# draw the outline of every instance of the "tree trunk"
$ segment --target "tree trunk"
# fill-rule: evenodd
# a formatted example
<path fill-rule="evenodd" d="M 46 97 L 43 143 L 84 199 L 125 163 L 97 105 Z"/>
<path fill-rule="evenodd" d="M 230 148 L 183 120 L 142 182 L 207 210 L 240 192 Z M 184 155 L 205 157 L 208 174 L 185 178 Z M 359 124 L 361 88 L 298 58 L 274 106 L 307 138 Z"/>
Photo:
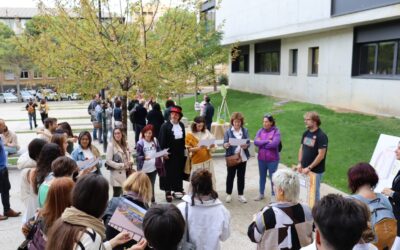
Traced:
<path fill-rule="evenodd" d="M 217 82 L 215 70 L 215 65 L 213 65 L 212 68 L 213 69 L 212 72 L 213 81 L 213 85 L 214 89 L 213 87 L 214 92 L 217 91 Z"/>
<path fill-rule="evenodd" d="M 128 117 L 127 100 L 127 91 L 125 91 L 121 101 L 122 103 L 122 115 L 123 131 L 127 136 L 128 134 L 127 132 L 128 128 Z"/>
<path fill-rule="evenodd" d="M 198 100 L 198 94 L 197 96 L 198 90 L 198 79 L 196 75 L 195 77 L 195 104 Z"/>
<path fill-rule="evenodd" d="M 20 89 L 20 73 L 21 71 L 19 67 L 17 67 L 16 72 L 17 70 L 16 79 L 16 85 L 17 91 L 16 89 L 17 94 L 18 102 L 21 102 Z"/>

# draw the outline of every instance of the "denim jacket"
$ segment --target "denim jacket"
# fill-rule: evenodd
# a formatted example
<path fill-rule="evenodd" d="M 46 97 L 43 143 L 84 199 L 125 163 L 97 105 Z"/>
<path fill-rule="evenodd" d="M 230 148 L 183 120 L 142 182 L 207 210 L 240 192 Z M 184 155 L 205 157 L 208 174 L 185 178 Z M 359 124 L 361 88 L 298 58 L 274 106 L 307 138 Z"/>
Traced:
<path fill-rule="evenodd" d="M 231 126 L 225 131 L 224 138 L 224 143 L 228 143 L 229 142 L 229 138 L 236 138 L 233 133 L 231 129 L 232 129 L 232 126 Z M 231 156 L 235 154 L 235 151 L 237 146 L 230 146 L 226 151 L 225 156 Z M 241 129 L 243 134 L 242 139 L 249 139 L 248 129 L 243 127 Z M 250 154 L 248 148 L 246 149 L 244 149 L 244 151 L 248 159 L 250 156 Z M 247 145 L 251 146 L 250 145 L 250 140 L 247 140 Z"/>
<path fill-rule="evenodd" d="M 76 161 L 76 162 L 81 161 L 85 161 L 85 157 L 82 149 L 80 145 L 78 145 L 78 146 L 71 154 L 72 159 Z M 96 157 L 100 157 L 101 156 L 96 156 L 96 154 L 97 153 L 93 152 L 93 145 L 90 147 L 92 147 L 91 150 L 94 156 Z M 97 168 L 100 168 L 101 166 L 101 161 L 97 164 Z"/>
<path fill-rule="evenodd" d="M 267 162 L 278 161 L 279 159 L 279 152 L 280 136 L 280 132 L 278 128 L 274 126 L 269 130 L 264 129 L 266 128 L 261 128 L 257 133 L 254 140 L 254 144 L 259 148 L 258 155 L 258 160 L 269 161 Z"/>

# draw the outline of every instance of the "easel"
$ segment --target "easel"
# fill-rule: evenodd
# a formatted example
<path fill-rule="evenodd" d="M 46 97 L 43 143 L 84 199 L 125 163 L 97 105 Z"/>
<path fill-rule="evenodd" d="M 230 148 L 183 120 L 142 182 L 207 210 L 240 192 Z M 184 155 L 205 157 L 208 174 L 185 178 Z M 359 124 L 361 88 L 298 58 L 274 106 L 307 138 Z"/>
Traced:
<path fill-rule="evenodd" d="M 227 121 L 226 118 L 227 114 L 228 116 L 228 121 L 230 118 L 230 114 L 229 109 L 227 103 L 227 91 L 224 85 L 222 85 L 221 88 L 220 93 L 221 91 L 221 95 L 223 98 L 221 104 L 218 111 L 217 121 L 220 122 L 221 118 L 222 118 L 221 116 L 223 115 L 223 119 L 225 123 Z"/>

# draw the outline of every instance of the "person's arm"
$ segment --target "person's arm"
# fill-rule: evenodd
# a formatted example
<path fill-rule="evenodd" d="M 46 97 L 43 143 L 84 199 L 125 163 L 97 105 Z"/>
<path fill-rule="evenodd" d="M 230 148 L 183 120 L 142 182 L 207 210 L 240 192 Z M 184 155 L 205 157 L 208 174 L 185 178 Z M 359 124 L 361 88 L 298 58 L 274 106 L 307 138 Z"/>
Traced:
<path fill-rule="evenodd" d="M 254 140 L 254 145 L 258 147 L 262 146 L 268 143 L 268 140 L 262 140 L 260 136 L 262 131 L 262 129 L 259 129 L 257 133 Z"/>
<path fill-rule="evenodd" d="M 265 231 L 265 228 L 263 214 L 263 209 L 260 213 L 259 211 L 256 215 L 255 213 L 253 221 L 249 226 L 248 229 L 248 236 L 251 241 L 255 243 L 259 243 L 260 242 Z"/>
<path fill-rule="evenodd" d="M 231 128 L 228 128 L 225 132 L 224 137 L 224 141 L 223 146 L 226 150 L 230 147 L 229 138 L 229 129 Z"/>
<path fill-rule="evenodd" d="M 113 144 L 109 143 L 111 144 L 108 144 L 106 155 L 106 164 L 115 169 L 119 170 L 124 168 L 125 166 L 126 165 L 122 162 L 123 163 L 118 163 L 114 161 L 113 162 L 114 148 Z"/>
<path fill-rule="evenodd" d="M 231 231 L 231 219 L 230 212 L 226 209 L 224 209 L 224 220 L 223 225 L 222 232 L 219 238 L 221 241 L 225 241 L 226 240 L 230 237 Z"/>
<path fill-rule="evenodd" d="M 142 144 L 141 143 L 137 143 L 136 150 L 136 157 L 137 169 L 138 171 L 142 170 L 145 159 L 145 156 Z"/>
<path fill-rule="evenodd" d="M 14 134 L 11 134 L 11 141 L 6 146 L 19 148 L 16 134 L 12 133 Z"/>
<path fill-rule="evenodd" d="M 247 129 L 242 127 L 243 135 L 243 139 L 248 139 L 246 143 L 247 144 L 241 145 L 242 150 L 243 149 L 248 149 L 250 147 L 250 143 L 248 131 Z"/>
<path fill-rule="evenodd" d="M 267 149 L 273 148 L 277 148 L 279 145 L 281 140 L 280 131 L 277 129 L 274 134 L 272 140 L 268 140 L 268 142 L 264 147 Z"/>

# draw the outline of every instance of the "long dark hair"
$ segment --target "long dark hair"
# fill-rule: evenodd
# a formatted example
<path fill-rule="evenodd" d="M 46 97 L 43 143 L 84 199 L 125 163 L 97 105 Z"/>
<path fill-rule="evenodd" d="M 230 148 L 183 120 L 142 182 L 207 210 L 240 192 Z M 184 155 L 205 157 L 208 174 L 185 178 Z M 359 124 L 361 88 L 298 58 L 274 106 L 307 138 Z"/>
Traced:
<path fill-rule="evenodd" d="M 218 193 L 213 189 L 212 176 L 212 175 L 208 170 L 204 169 L 198 169 L 198 170 L 194 172 L 192 177 L 191 179 L 192 191 L 192 195 L 191 199 L 192 203 L 191 205 L 194 206 L 195 202 L 194 201 L 195 197 L 199 199 L 202 204 L 203 202 L 200 196 L 209 196 L 214 200 L 218 198 Z"/>
<path fill-rule="evenodd" d="M 81 140 L 83 136 L 87 136 L 89 140 L 88 147 L 89 148 L 91 147 L 92 139 L 90 132 L 86 131 L 83 131 L 79 134 L 78 139 L 78 143 L 81 147 Z"/>
<path fill-rule="evenodd" d="M 35 194 L 39 193 L 38 192 L 39 187 L 44 181 L 46 177 L 51 171 L 51 165 L 53 161 L 61 155 L 60 147 L 57 144 L 53 143 L 48 143 L 43 146 L 43 147 L 39 155 L 36 168 L 34 181 L 33 186 Z"/>

